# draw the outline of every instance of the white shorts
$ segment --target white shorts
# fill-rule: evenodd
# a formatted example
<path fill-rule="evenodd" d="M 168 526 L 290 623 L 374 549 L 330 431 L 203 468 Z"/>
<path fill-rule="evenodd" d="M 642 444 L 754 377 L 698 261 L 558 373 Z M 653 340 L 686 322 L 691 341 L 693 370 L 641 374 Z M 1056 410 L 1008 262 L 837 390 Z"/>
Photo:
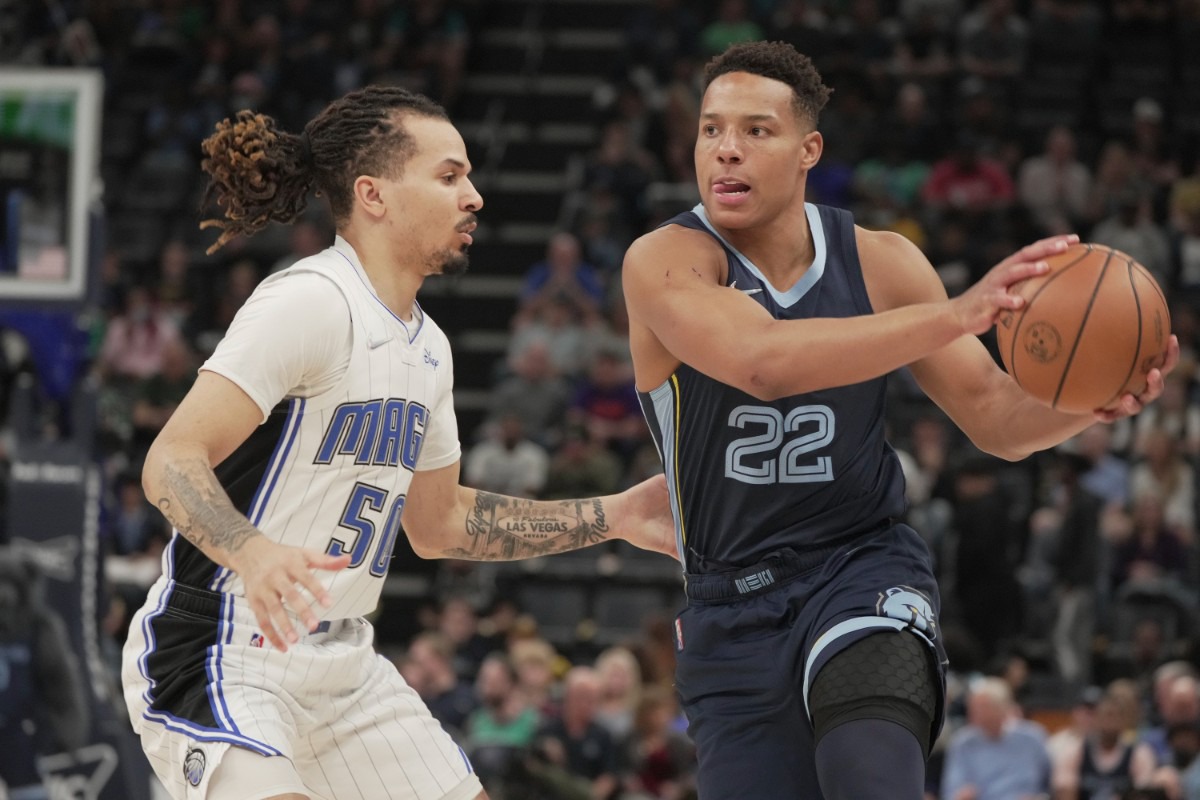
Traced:
<path fill-rule="evenodd" d="M 163 577 L 151 588 L 146 605 L 133 617 L 123 654 L 122 681 L 131 719 L 155 772 L 175 800 L 224 799 L 222 787 L 235 786 L 238 800 L 296 791 L 319 800 L 470 800 L 483 790 L 466 757 L 391 664 L 372 649 L 373 628 L 362 618 L 332 621 L 282 652 L 266 643 L 244 598 L 180 585 Z M 233 745 L 238 748 L 224 769 L 218 769 Z M 246 758 L 241 750 L 264 758 Z"/>

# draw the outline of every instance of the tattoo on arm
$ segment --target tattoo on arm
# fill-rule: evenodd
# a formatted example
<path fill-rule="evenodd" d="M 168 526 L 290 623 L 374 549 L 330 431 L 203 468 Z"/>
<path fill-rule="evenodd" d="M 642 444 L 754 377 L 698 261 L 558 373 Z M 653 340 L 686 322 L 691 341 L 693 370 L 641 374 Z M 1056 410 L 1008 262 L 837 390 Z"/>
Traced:
<path fill-rule="evenodd" d="M 599 498 L 553 501 L 537 501 L 503 496 L 478 490 L 474 506 L 465 519 L 467 546 L 447 548 L 444 554 L 449 557 L 481 561 L 515 560 L 579 549 L 605 541 L 610 533 L 603 501 Z"/>
<path fill-rule="evenodd" d="M 164 493 L 157 501 L 157 507 L 181 534 L 215 560 L 225 561 L 219 557 L 223 554 L 234 555 L 252 537 L 260 534 L 247 518 L 235 509 L 207 463 L 199 460 L 169 463 L 163 470 Z"/>

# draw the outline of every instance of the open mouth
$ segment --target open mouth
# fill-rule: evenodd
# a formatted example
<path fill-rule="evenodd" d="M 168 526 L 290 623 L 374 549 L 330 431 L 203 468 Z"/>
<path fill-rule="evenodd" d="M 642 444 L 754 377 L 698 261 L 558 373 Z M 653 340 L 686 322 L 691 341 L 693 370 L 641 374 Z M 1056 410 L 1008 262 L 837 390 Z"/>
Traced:
<path fill-rule="evenodd" d="M 750 191 L 749 185 L 738 181 L 728 180 L 722 180 L 713 184 L 713 193 L 731 198 L 736 197 L 743 196 Z"/>

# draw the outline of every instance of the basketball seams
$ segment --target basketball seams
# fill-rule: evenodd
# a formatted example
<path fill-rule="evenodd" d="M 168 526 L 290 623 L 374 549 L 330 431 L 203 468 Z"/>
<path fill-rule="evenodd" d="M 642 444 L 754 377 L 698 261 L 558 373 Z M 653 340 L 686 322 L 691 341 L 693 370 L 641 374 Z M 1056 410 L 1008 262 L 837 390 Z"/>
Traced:
<path fill-rule="evenodd" d="M 1033 305 L 1038 296 L 1054 281 L 1058 279 L 1070 269 L 1085 261 L 1095 248 L 1093 244 L 1084 244 L 1082 253 L 1072 261 L 1064 265 L 1059 269 L 1046 277 L 1034 292 L 1032 296 L 1028 298 L 1017 316 L 1012 330 L 1008 363 L 1011 375 L 1020 384 L 1017 374 L 1018 360 L 1016 356 L 1016 352 L 1025 318 L 1028 311 Z"/>
<path fill-rule="evenodd" d="M 1102 407 L 1107 408 L 1125 392 L 1141 358 L 1141 353 L 1143 334 L 1143 314 L 1141 306 L 1141 300 L 1134 277 L 1135 273 L 1135 267 L 1141 267 L 1130 257 L 1126 256 L 1127 274 L 1137 316 L 1137 339 L 1129 368 L 1115 395 L 1109 398 Z"/>
<path fill-rule="evenodd" d="M 1085 328 L 1089 319 L 1098 294 L 1115 253 L 1112 249 L 1108 249 L 1108 253 L 1094 286 L 1073 341 L 1060 376 L 1059 384 L 1054 396 L 1052 407 L 1057 408 L 1060 399 L 1068 378 Z M 1089 247 L 1088 253 L 1092 252 Z"/>

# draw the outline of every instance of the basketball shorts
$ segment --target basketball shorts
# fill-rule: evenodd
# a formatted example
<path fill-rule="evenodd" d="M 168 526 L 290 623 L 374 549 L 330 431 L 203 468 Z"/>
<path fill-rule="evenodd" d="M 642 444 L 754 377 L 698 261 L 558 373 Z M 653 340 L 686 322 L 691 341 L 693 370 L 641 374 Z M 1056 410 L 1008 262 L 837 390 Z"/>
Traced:
<path fill-rule="evenodd" d="M 471 800 L 483 789 L 466 757 L 392 665 L 372 648 L 373 627 L 361 618 L 328 621 L 282 653 L 266 642 L 244 598 L 186 586 L 162 578 L 152 587 L 146 605 L 134 616 L 123 654 L 122 681 L 131 720 L 155 772 L 175 800 L 225 799 L 219 786 L 237 786 L 237 800 L 252 800 L 288 791 L 304 793 L 315 800 Z M 228 761 L 229 775 L 221 772 L 223 759 L 232 749 L 238 756 Z"/>
<path fill-rule="evenodd" d="M 889 525 L 828 547 L 805 551 L 784 550 L 770 555 L 758 564 L 736 571 L 687 575 L 688 605 L 676 619 L 677 689 L 699 754 L 699 800 L 750 797 L 763 800 L 821 799 L 814 757 L 815 745 L 807 698 L 816 675 L 833 656 L 864 637 L 881 632 L 908 631 L 927 644 L 939 678 L 934 738 L 943 721 L 945 660 L 937 624 L 940 602 L 927 548 L 918 534 L 907 525 Z M 864 757 L 869 757 L 871 743 L 864 743 Z"/>

